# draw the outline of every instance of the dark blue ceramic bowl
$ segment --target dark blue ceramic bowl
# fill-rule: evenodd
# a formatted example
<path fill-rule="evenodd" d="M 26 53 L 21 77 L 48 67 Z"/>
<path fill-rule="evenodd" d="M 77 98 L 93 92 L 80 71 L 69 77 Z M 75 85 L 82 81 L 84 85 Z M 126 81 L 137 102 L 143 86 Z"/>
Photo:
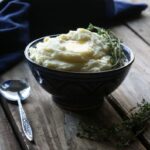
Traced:
<path fill-rule="evenodd" d="M 28 51 L 30 47 L 34 47 L 37 43 L 43 40 L 43 37 L 32 42 L 26 47 L 25 51 L 25 55 L 26 59 L 35 78 L 40 85 L 47 91 L 52 94 L 53 98 L 54 101 L 60 106 L 67 109 L 72 110 L 82 110 L 93 109 L 99 107 L 103 101 L 103 98 L 115 90 L 122 82 L 125 78 L 134 60 L 134 56 L 132 50 L 126 46 L 124 44 L 123 46 L 125 54 L 128 60 L 128 63 L 123 66 L 119 68 L 107 71 L 104 71 L 96 73 L 90 73 L 72 72 L 68 72 L 55 70 L 46 68 L 37 64 L 32 60 L 30 59 Z"/>

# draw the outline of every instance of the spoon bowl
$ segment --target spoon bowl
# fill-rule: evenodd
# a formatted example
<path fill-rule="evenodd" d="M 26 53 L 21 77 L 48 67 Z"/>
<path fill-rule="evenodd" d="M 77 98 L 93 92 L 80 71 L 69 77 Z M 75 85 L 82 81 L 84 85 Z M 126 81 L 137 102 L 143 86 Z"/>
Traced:
<path fill-rule="evenodd" d="M 14 101 L 18 102 L 17 101 L 19 97 L 17 90 L 18 91 L 19 91 L 22 97 L 21 100 L 22 101 L 26 100 L 30 94 L 30 91 L 31 89 L 28 83 L 24 80 L 10 80 L 3 82 L 1 85 L 1 86 L 0 90 L 2 95 L 6 98 L 7 98 L 7 100 L 15 102 Z"/>
<path fill-rule="evenodd" d="M 17 101 L 18 103 L 19 112 L 22 126 L 24 134 L 25 134 L 26 138 L 30 141 L 34 140 L 33 139 L 33 136 L 32 129 L 28 120 L 26 114 L 24 110 L 21 102 L 27 98 L 29 96 L 30 92 L 30 87 L 27 81 L 25 80 L 10 80 L 3 82 L 0 86 L 0 92 L 2 96 L 4 96 L 7 100 L 12 101 Z"/>

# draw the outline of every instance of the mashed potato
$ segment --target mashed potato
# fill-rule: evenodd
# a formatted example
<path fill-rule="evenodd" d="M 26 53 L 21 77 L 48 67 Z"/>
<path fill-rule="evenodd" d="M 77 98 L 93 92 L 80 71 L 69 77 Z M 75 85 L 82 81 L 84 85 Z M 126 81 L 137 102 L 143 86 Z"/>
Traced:
<path fill-rule="evenodd" d="M 56 37 L 45 37 L 43 41 L 36 44 L 36 46 L 29 49 L 29 55 L 32 60 L 36 63 L 48 68 L 52 69 L 65 71 L 80 72 L 98 72 L 103 70 L 107 70 L 112 68 L 111 57 L 110 53 L 111 49 L 110 49 L 108 44 L 103 37 L 102 37 L 96 33 L 82 28 L 79 28 L 75 31 L 70 31 L 70 32 L 66 34 L 62 34 Z"/>

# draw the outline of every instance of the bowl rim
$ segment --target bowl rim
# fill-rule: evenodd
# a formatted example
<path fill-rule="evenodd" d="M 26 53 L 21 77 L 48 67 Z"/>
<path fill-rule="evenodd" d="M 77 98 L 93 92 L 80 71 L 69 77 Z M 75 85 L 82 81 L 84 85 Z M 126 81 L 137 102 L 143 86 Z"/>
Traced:
<path fill-rule="evenodd" d="M 35 43 L 39 41 L 44 39 L 46 37 L 55 37 L 61 34 L 52 34 L 54 35 L 49 35 L 38 38 L 30 42 L 26 47 L 24 51 L 25 58 L 30 62 L 39 67 L 41 67 L 46 70 L 48 71 L 60 73 L 69 74 L 75 74 L 84 75 L 82 74 L 90 75 L 95 74 L 93 75 L 106 73 L 122 70 L 124 68 L 125 68 L 133 63 L 135 59 L 135 56 L 133 52 L 128 46 L 123 43 L 120 45 L 122 45 L 124 50 L 126 50 L 130 57 L 130 60 L 124 65 L 120 67 L 113 69 L 107 70 L 96 72 L 80 72 L 66 71 L 54 69 L 51 69 L 38 64 L 33 61 L 29 56 L 29 55 L 28 51 L 31 46 Z"/>

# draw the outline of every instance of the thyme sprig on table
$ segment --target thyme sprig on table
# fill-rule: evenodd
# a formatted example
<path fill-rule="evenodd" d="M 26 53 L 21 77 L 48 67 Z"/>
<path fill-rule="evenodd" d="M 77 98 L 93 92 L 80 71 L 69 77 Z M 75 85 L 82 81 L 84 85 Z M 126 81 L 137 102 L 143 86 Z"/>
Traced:
<path fill-rule="evenodd" d="M 130 118 L 122 121 L 122 122 L 118 124 L 114 124 L 110 127 L 109 128 L 105 128 L 101 126 L 95 120 L 91 119 L 86 119 L 86 121 L 80 120 L 78 127 L 77 136 L 82 138 L 86 138 L 91 140 L 100 141 L 112 141 L 110 142 L 116 141 L 119 148 L 127 146 L 129 146 L 131 142 L 133 142 L 136 138 L 138 136 L 142 134 L 145 130 L 147 126 L 148 122 L 150 118 L 150 104 L 144 100 L 143 101 L 142 103 L 137 105 L 136 109 L 137 109 L 136 113 L 131 114 Z"/>
<path fill-rule="evenodd" d="M 109 55 L 113 57 L 111 57 L 111 62 L 113 65 L 112 69 L 113 68 L 116 68 L 123 65 L 125 63 L 126 59 L 126 57 L 123 51 L 123 47 L 121 43 L 123 43 L 109 30 L 108 30 L 95 26 L 91 24 L 90 23 L 87 29 L 93 32 L 97 32 L 95 33 L 99 34 L 100 37 L 104 39 L 107 44 L 107 45 L 111 50 Z"/>

